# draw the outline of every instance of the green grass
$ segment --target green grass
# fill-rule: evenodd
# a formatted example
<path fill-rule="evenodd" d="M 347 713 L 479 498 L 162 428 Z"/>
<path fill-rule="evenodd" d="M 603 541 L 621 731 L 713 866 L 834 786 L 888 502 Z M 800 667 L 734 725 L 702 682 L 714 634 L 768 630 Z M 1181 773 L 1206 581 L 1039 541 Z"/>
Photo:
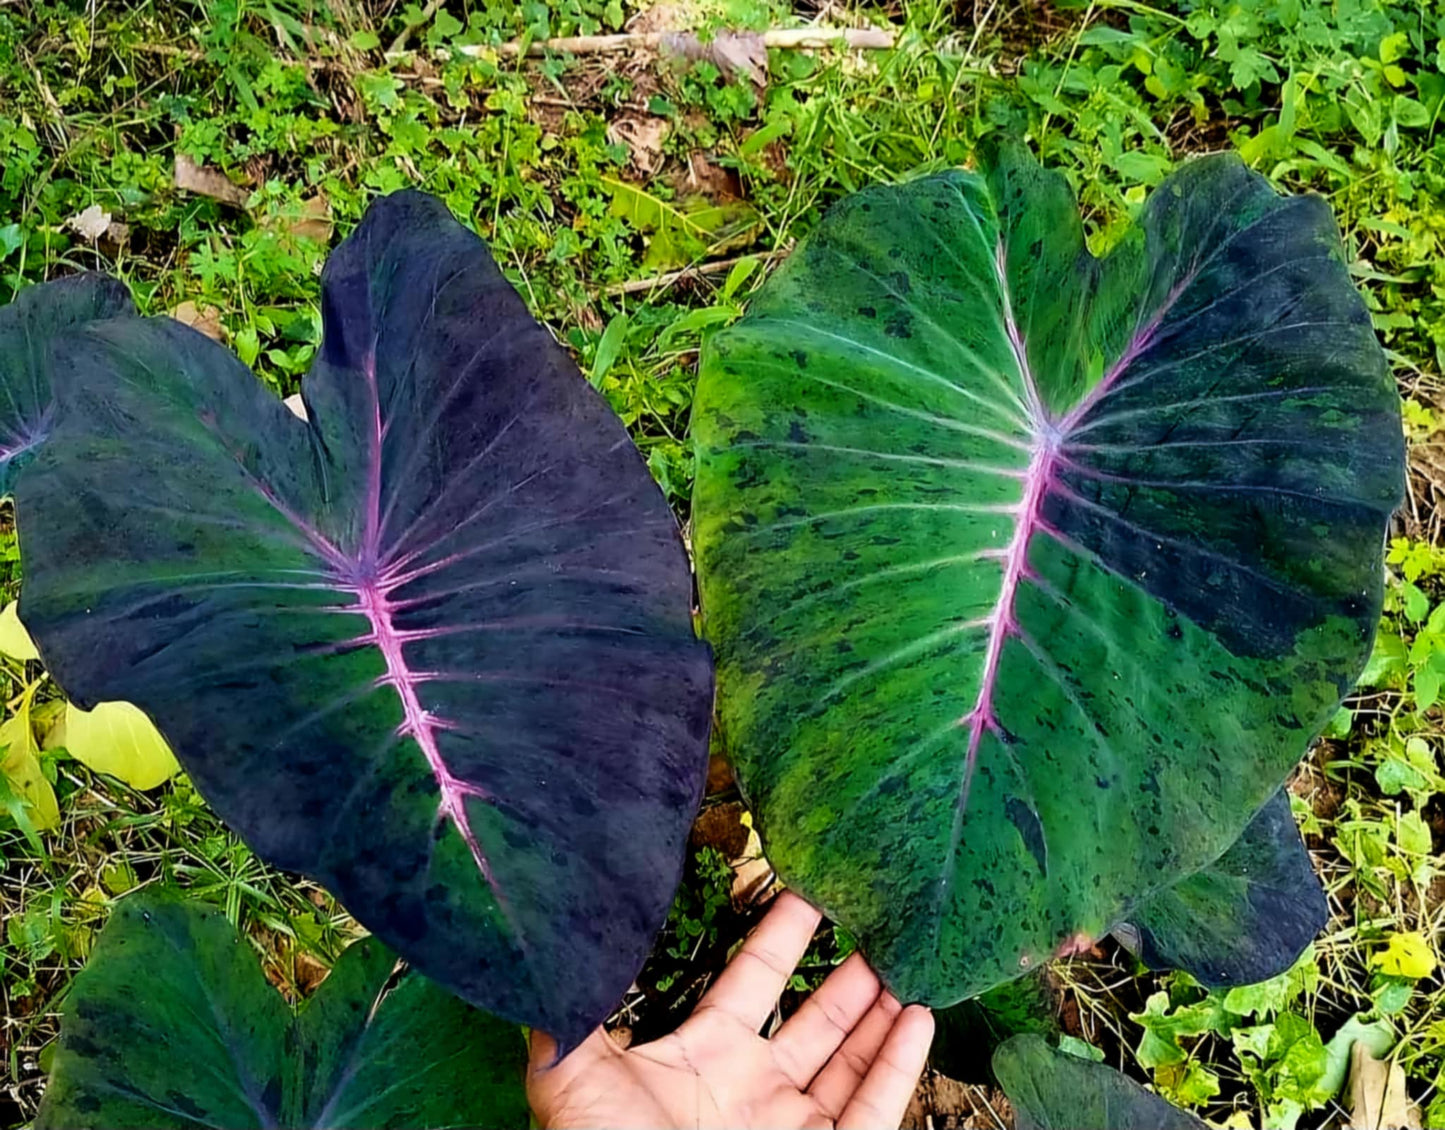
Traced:
<path fill-rule="evenodd" d="M 1306 978 L 1249 1017 L 1213 1004 L 1182 978 L 1141 976 L 1114 950 L 1063 968 L 1075 1028 L 1122 1066 L 1218 1121 L 1286 1126 L 1297 1102 L 1300 1127 L 1322 1125 L 1329 1112 L 1309 1097 L 1319 1048 L 1350 1015 L 1391 1019 L 1414 1096 L 1429 1108 L 1445 1064 L 1445 993 L 1440 976 L 1391 980 L 1373 961 L 1393 932 L 1440 933 L 1445 835 L 1442 735 L 1432 613 L 1445 596 L 1436 493 L 1445 333 L 1445 20 L 1415 0 L 1235 0 L 1229 3 L 913 3 L 832 7 L 832 19 L 893 26 L 898 49 L 856 54 L 774 52 L 765 91 L 704 66 L 685 71 L 633 57 L 516 58 L 458 47 L 617 29 L 636 9 L 616 0 L 449 4 L 410 36 L 420 54 L 389 60 L 383 51 L 420 9 L 293 0 L 97 3 L 21 0 L 0 6 L 0 303 L 21 286 L 81 268 L 121 274 L 147 313 L 211 309 L 223 335 L 277 392 L 293 392 L 319 340 L 315 279 L 328 233 L 298 225 L 323 198 L 336 234 L 349 229 L 373 194 L 410 185 L 432 191 L 489 240 L 505 270 L 623 417 L 680 515 L 691 487 L 687 426 L 697 353 L 706 332 L 736 316 L 769 267 L 840 197 L 866 184 L 967 161 L 978 138 L 1001 129 L 1026 132 L 1045 161 L 1067 172 L 1087 210 L 1093 249 L 1108 249 L 1152 185 L 1188 153 L 1234 146 L 1282 188 L 1323 193 L 1338 214 L 1360 283 L 1406 395 L 1412 442 L 1412 492 L 1393 558 L 1387 630 L 1399 643 L 1303 769 L 1293 791 L 1335 911 Z M 354 929 L 322 891 L 265 867 L 225 829 L 183 779 L 143 796 L 48 753 L 63 820 L 36 843 L 0 816 L 4 1081 L 0 1103 L 7 1125 L 33 1115 L 61 996 L 114 896 L 145 882 L 175 882 L 223 905 L 259 946 L 278 985 L 306 987 Z M 726 903 L 714 861 L 703 857 L 622 1023 L 645 1026 L 647 1005 L 685 1006 L 676 988 L 744 925 Z M 769 0 L 706 0 L 697 7 L 706 25 L 784 26 L 807 18 Z M 172 170 L 181 156 L 226 173 L 248 196 L 241 208 L 175 189 Z M 126 228 L 90 241 L 66 223 L 94 204 Z M 0 539 L 0 580 L 11 595 L 19 583 L 13 533 Z M 724 270 L 644 286 L 680 266 L 721 261 Z M 11 663 L 2 674 L 12 709 L 25 674 Z M 826 940 L 817 974 L 847 945 Z M 1161 1063 L 1159 1032 L 1184 1062 Z M 658 151 L 628 142 L 659 136 Z"/>

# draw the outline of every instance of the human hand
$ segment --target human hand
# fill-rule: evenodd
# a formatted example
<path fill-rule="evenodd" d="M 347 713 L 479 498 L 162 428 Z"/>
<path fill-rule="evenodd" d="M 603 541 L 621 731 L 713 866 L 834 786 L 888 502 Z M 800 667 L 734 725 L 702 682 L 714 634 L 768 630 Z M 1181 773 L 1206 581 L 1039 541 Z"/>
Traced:
<path fill-rule="evenodd" d="M 708 1128 L 782 1130 L 809 1128 L 897 1130 L 924 1065 L 935 1028 L 930 1010 L 918 1005 L 903 1008 L 883 987 L 859 954 L 852 954 L 769 1040 L 758 1035 L 795 967 L 806 951 L 821 915 L 800 898 L 785 891 L 688 1018 L 674 1033 L 648 1044 L 623 1050 L 600 1027 L 569 1055 L 552 1065 L 556 1043 L 543 1033 L 533 1032 L 527 1078 L 528 1098 L 540 1125 L 548 1130 L 582 1130 L 586 1128 Z"/>

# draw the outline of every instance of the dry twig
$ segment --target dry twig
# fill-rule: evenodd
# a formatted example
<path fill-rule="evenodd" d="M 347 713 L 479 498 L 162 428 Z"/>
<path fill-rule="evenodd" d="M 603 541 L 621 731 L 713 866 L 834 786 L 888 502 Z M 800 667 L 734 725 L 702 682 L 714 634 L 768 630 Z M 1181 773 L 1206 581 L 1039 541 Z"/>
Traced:
<path fill-rule="evenodd" d="M 630 280 L 605 287 L 601 293 L 610 296 L 640 293 L 668 288 L 687 278 L 719 274 L 729 270 L 743 260 L 751 257 L 765 263 L 787 254 L 787 248 L 750 255 L 741 255 L 726 259 L 712 261 L 646 278 Z"/>
<path fill-rule="evenodd" d="M 456 53 L 474 57 L 494 51 L 501 56 L 544 55 L 550 52 L 562 52 L 577 55 L 666 49 L 670 41 L 677 44 L 696 39 L 695 32 L 652 32 L 554 38 L 527 42 L 514 41 L 491 47 L 483 45 L 468 45 L 452 48 Z M 888 49 L 894 47 L 895 37 L 891 30 L 880 28 L 799 28 L 795 29 L 774 29 L 759 33 L 764 47 L 779 49 Z M 399 53 L 394 45 L 387 57 Z"/>

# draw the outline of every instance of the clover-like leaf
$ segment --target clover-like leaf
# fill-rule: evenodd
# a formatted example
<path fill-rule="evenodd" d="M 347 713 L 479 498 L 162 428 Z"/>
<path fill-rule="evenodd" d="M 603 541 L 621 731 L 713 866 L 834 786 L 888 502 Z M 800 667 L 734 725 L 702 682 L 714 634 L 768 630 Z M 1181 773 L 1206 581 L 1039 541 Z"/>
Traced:
<path fill-rule="evenodd" d="M 66 999 L 61 1034 L 35 1130 L 172 1130 L 319 1127 L 328 1130 L 423 1130 L 430 1127 L 526 1127 L 530 1122 L 522 1083 L 526 1054 L 520 1030 L 472 1008 L 414 972 L 392 984 L 396 955 L 372 938 L 350 945 L 315 994 L 294 1013 L 267 981 L 254 951 L 216 908 L 145 889 L 118 904 Z"/>
<path fill-rule="evenodd" d="M 265 859 L 323 881 L 358 919 L 419 969 L 475 1004 L 574 1042 L 602 1020 L 630 983 L 668 909 L 703 782 L 711 691 L 710 658 L 692 630 L 690 573 L 673 517 L 621 424 L 526 308 L 480 243 L 433 198 L 404 192 L 377 202 L 328 263 L 322 279 L 323 345 L 302 389 L 308 420 L 298 419 L 220 345 L 168 319 L 101 322 L 61 343 L 60 423 L 21 481 L 17 502 L 25 578 L 19 609 L 57 680 L 81 707 L 106 698 L 133 702 L 153 719 L 206 799 Z"/>
<path fill-rule="evenodd" d="M 1085 944 L 1119 922 L 1135 900 L 1203 867 L 1231 845 L 1334 711 L 1367 657 L 1380 608 L 1383 530 L 1402 492 L 1403 447 L 1397 394 L 1323 199 L 1280 196 L 1231 155 L 1191 160 L 1152 193 L 1134 230 L 1103 260 L 1087 253 L 1081 220 L 1064 180 L 1008 148 L 981 174 L 953 172 L 859 193 L 834 209 L 705 356 L 693 414 L 698 457 L 693 521 L 705 631 L 718 652 L 719 725 L 779 876 L 850 929 L 898 996 L 948 1005 Z"/>
<path fill-rule="evenodd" d="M 1151 969 L 1183 969 L 1208 988 L 1226 988 L 1266 981 L 1287 971 L 1328 922 L 1326 898 L 1290 810 L 1288 796 L 1282 789 L 1261 809 L 1236 842 L 1217 861 L 1142 902 L 1130 913 L 1128 926 L 1117 932 Z"/>

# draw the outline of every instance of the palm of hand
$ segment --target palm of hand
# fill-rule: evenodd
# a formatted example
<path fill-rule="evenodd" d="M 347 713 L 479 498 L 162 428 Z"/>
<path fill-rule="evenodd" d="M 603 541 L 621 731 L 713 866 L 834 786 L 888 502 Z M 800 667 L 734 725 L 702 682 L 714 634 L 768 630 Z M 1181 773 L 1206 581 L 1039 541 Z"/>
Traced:
<path fill-rule="evenodd" d="M 527 1089 L 540 1124 L 553 1130 L 587 1127 L 717 1127 L 729 1130 L 807 1128 L 897 1127 L 924 1063 L 933 1032 L 932 1014 L 917 1006 L 905 1010 L 885 991 L 859 955 L 849 958 L 769 1040 L 757 1034 L 809 942 L 819 914 L 794 895 L 784 894 L 690 1017 L 675 1033 L 652 1043 L 624 1051 L 600 1029 L 565 1059 L 551 1066 L 555 1044 L 535 1033 Z"/>

